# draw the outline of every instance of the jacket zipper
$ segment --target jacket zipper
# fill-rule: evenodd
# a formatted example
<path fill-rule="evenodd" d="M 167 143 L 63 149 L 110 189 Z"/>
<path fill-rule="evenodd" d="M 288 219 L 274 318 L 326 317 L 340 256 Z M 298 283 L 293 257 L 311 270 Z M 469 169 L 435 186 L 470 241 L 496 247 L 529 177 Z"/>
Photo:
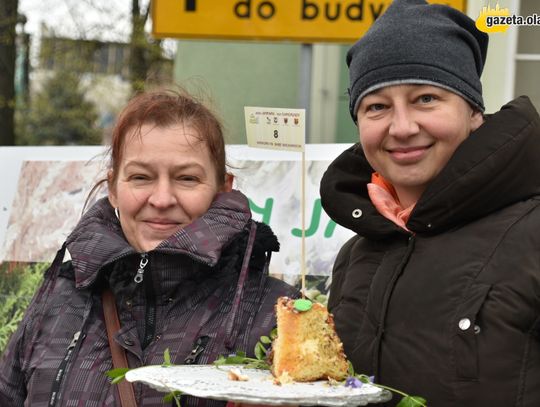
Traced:
<path fill-rule="evenodd" d="M 156 323 L 156 298 L 153 285 L 152 272 L 146 274 L 146 279 L 144 279 L 145 299 L 145 323 L 143 339 L 141 346 L 144 350 L 153 340 L 155 335 Z M 138 270 L 134 280 L 138 284 L 142 283 L 146 268 L 149 262 L 148 254 L 142 252 Z"/>
<path fill-rule="evenodd" d="M 79 331 L 74 334 L 71 342 L 67 348 L 66 353 L 64 357 L 61 362 L 54 380 L 48 407 L 52 407 L 56 406 L 63 379 L 69 363 L 77 345 L 80 344 L 80 340 L 85 336 Z"/>
<path fill-rule="evenodd" d="M 203 353 L 210 338 L 209 336 L 200 336 L 195 343 L 193 348 L 189 355 L 185 358 L 184 363 L 185 364 L 196 364 L 202 353 Z"/>
<path fill-rule="evenodd" d="M 377 329 L 375 346 L 376 345 L 373 362 L 373 371 L 376 376 L 380 376 L 379 371 L 380 363 L 381 339 L 384 333 L 384 329 L 386 322 L 387 307 L 396 283 L 406 266 L 414 249 L 416 241 L 415 235 L 413 233 L 408 239 L 406 250 L 402 259 L 388 285 L 383 298 L 383 302 L 380 313 L 380 322 Z"/>
<path fill-rule="evenodd" d="M 143 281 L 145 268 L 149 262 L 147 253 L 142 253 L 141 256 L 139 267 L 134 278 L 134 282 L 138 284 L 142 283 Z"/>

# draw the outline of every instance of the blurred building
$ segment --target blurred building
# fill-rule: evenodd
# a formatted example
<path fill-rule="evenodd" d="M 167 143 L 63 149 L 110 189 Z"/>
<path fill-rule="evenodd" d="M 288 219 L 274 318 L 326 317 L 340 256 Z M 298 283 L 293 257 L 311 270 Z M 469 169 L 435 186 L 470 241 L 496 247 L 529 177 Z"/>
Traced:
<path fill-rule="evenodd" d="M 31 93 L 39 92 L 44 82 L 56 72 L 70 71 L 79 73 L 81 78 L 81 85 L 85 92 L 85 98 L 95 105 L 99 113 L 98 126 L 104 130 L 105 138 L 107 138 L 114 123 L 117 113 L 125 104 L 132 92 L 129 65 L 130 49 L 128 43 L 75 39 L 56 36 L 44 29 L 41 35 L 37 64 L 31 73 Z M 157 64 L 152 64 L 152 69 L 149 73 L 150 83 L 171 83 L 173 75 L 173 60 L 162 56 Z"/>

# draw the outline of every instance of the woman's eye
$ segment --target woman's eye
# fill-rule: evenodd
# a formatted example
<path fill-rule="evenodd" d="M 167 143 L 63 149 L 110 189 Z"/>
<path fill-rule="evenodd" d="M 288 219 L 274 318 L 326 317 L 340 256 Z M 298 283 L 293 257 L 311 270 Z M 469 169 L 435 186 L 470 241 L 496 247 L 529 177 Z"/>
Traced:
<path fill-rule="evenodd" d="M 422 103 L 429 103 L 435 100 L 435 97 L 433 95 L 427 94 L 425 95 L 421 95 L 418 100 Z"/>
<path fill-rule="evenodd" d="M 198 182 L 198 177 L 190 175 L 182 175 L 177 177 L 177 180 L 183 182 Z"/>
<path fill-rule="evenodd" d="M 374 103 L 367 106 L 367 111 L 380 111 L 384 109 L 385 107 L 385 105 L 381 103 Z"/>
<path fill-rule="evenodd" d="M 128 180 L 129 179 L 131 181 L 145 181 L 149 179 L 149 176 L 142 174 L 136 174 L 129 176 Z"/>

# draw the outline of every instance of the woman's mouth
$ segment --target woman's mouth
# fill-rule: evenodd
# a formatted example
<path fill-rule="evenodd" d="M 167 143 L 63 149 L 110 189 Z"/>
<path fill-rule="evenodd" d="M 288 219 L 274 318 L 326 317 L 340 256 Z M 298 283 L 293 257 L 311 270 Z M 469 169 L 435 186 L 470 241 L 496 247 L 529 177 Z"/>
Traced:
<path fill-rule="evenodd" d="M 388 152 L 394 161 L 404 164 L 409 163 L 413 163 L 423 159 L 431 147 L 431 145 L 426 146 L 422 146 L 404 147 L 388 149 Z"/>
<path fill-rule="evenodd" d="M 149 219 L 144 221 L 149 227 L 155 230 L 164 231 L 174 230 L 179 228 L 181 224 L 181 223 L 176 221 L 165 219 Z"/>

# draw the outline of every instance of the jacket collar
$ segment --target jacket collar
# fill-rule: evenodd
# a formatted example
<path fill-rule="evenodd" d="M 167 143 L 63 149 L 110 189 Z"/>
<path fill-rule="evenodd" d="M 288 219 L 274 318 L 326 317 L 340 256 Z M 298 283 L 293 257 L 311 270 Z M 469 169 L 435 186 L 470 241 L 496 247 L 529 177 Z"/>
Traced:
<path fill-rule="evenodd" d="M 462 143 L 444 168 L 428 187 L 417 203 L 407 223 L 407 228 L 415 233 L 437 233 L 457 225 L 483 216 L 518 201 L 540 194 L 540 117 L 527 97 L 522 96 L 502 107 L 500 111 L 486 117 L 486 121 Z M 379 239 L 394 233 L 405 233 L 401 229 L 378 213 L 369 199 L 366 186 L 373 171 L 358 144 L 343 153 L 330 165 L 321 182 L 321 195 L 323 207 L 330 217 L 340 224 L 363 236 Z M 356 208 L 363 214 L 359 217 L 351 216 Z"/>
<path fill-rule="evenodd" d="M 247 198 L 238 191 L 218 194 L 207 213 L 159 244 L 153 251 L 160 252 L 185 254 L 197 261 L 213 267 L 218 261 L 225 246 L 232 240 L 234 236 L 243 231 L 251 218 L 251 214 Z M 100 270 L 105 266 L 123 257 L 137 253 L 126 240 L 114 211 L 107 198 L 102 198 L 84 215 L 67 240 L 67 248 L 71 256 L 75 272 L 75 281 L 78 288 L 89 287 L 97 278 Z"/>

